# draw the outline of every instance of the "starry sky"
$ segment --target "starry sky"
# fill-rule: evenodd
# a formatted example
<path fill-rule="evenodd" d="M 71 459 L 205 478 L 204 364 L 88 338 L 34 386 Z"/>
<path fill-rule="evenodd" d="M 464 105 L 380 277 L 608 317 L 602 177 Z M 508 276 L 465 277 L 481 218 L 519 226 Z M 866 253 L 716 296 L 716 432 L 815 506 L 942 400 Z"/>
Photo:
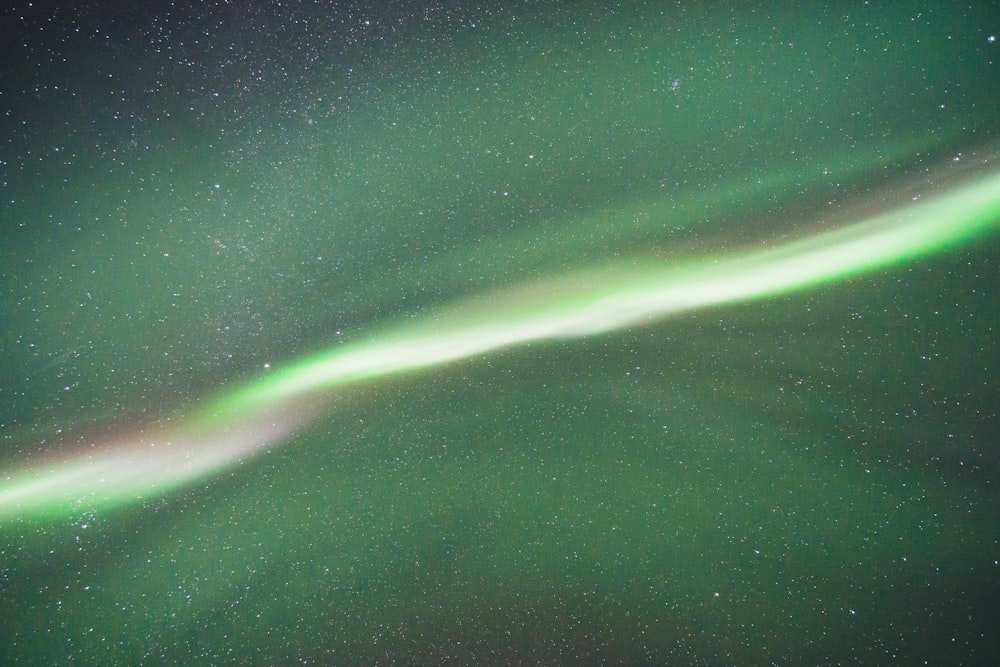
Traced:
<path fill-rule="evenodd" d="M 16 2 L 0 12 L 0 664 L 994 664 L 1000 657 L 1000 446 L 997 330 L 1000 325 L 1000 14 L 987 3 L 893 3 L 347 2 L 139 2 L 111 10 L 86 3 Z"/>

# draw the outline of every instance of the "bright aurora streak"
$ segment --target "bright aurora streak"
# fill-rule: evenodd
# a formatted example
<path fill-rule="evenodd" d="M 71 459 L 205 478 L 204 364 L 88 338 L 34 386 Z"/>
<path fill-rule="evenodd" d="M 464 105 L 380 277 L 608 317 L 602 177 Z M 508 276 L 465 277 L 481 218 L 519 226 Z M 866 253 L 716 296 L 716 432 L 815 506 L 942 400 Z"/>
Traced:
<path fill-rule="evenodd" d="M 758 251 L 704 257 L 686 264 L 611 265 L 591 272 L 575 273 L 529 288 L 466 301 L 423 322 L 400 327 L 366 343 L 337 348 L 304 359 L 211 401 L 179 426 L 135 436 L 92 443 L 92 450 L 4 472 L 0 489 L 0 520 L 39 520 L 73 516 L 82 512 L 125 505 L 205 477 L 287 436 L 310 421 L 315 412 L 301 408 L 302 398 L 320 391 L 368 379 L 438 365 L 530 341 L 591 335 L 642 324 L 676 313 L 726 303 L 750 301 L 829 282 L 941 250 L 994 229 L 1000 219 L 1000 172 L 992 172 L 971 182 L 838 229 Z"/>

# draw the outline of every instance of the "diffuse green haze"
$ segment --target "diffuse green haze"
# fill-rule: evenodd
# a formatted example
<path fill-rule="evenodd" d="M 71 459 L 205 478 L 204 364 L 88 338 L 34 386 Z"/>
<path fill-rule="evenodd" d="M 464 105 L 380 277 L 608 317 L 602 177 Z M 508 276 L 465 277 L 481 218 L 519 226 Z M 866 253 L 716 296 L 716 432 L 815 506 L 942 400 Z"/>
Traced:
<path fill-rule="evenodd" d="M 390 275 L 365 282 L 365 299 L 374 302 L 397 295 L 401 284 L 427 274 L 437 276 L 436 283 L 450 293 L 468 294 L 483 286 L 496 285 L 498 281 L 518 282 L 517 277 L 541 275 L 613 256 L 633 257 L 637 250 L 660 246 L 675 239 L 674 232 L 696 235 L 703 231 L 707 220 L 714 222 L 764 216 L 762 209 L 796 191 L 798 198 L 838 196 L 831 192 L 831 179 L 838 188 L 864 180 L 870 185 L 874 176 L 891 177 L 929 151 L 942 152 L 959 135 L 957 128 L 917 136 L 869 150 L 859 149 L 832 156 L 810 170 L 792 162 L 757 170 L 744 170 L 709 187 L 677 183 L 603 206 L 592 206 L 542 223 L 522 225 L 501 236 L 478 239 L 474 245 L 463 247 L 430 260 L 425 257 Z"/>
<path fill-rule="evenodd" d="M 536 340 L 584 336 L 642 324 L 674 313 L 730 302 L 749 301 L 836 280 L 933 252 L 994 229 L 1000 219 L 1000 172 L 994 171 L 938 195 L 915 201 L 842 228 L 760 251 L 705 257 L 682 266 L 631 262 L 568 275 L 540 284 L 464 302 L 420 323 L 398 327 L 366 343 L 317 354 L 213 401 L 178 428 L 134 438 L 112 438 L 87 454 L 4 474 L 0 493 L 0 519 L 33 520 L 75 515 L 82 511 L 122 505 L 163 492 L 216 471 L 287 435 L 309 420 L 300 406 L 305 396 L 344 384 L 441 364 Z"/>

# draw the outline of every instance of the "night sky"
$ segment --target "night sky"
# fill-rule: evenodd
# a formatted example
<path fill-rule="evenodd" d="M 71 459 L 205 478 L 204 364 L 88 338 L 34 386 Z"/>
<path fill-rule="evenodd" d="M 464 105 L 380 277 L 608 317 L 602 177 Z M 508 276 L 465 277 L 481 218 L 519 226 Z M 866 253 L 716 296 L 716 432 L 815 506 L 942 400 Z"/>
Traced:
<path fill-rule="evenodd" d="M 1000 649 L 1000 12 L 988 2 L 554 3 L 518 2 L 15 2 L 0 13 L 0 665 L 580 664 L 875 664 L 998 665 Z"/>

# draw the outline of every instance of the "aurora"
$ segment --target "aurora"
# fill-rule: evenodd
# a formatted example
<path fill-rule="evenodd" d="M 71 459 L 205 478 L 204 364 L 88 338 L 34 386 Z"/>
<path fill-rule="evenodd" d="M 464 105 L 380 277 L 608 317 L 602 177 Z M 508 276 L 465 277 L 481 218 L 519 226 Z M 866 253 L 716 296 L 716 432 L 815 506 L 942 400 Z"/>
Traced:
<path fill-rule="evenodd" d="M 25 521 L 56 518 L 125 505 L 199 480 L 287 437 L 315 417 L 315 408 L 302 408 L 304 396 L 388 375 L 425 369 L 532 341 L 590 336 L 652 322 L 676 313 L 728 303 L 747 302 L 827 283 L 936 252 L 993 231 L 1000 220 L 1000 172 L 993 171 L 938 194 L 906 203 L 855 223 L 765 249 L 687 259 L 683 262 L 613 264 L 460 302 L 413 323 L 392 328 L 360 344 L 337 348 L 292 362 L 262 378 L 210 400 L 179 426 L 91 443 L 88 452 L 3 472 L 0 494 L 0 519 Z"/>
<path fill-rule="evenodd" d="M 1000 450 L 997 445 L 1000 224 L 1000 26 L 992 3 L 511 3 L 7 3 L 0 148 L 0 665 L 671 664 L 1000 664 L 995 601 L 1000 598 Z"/>

